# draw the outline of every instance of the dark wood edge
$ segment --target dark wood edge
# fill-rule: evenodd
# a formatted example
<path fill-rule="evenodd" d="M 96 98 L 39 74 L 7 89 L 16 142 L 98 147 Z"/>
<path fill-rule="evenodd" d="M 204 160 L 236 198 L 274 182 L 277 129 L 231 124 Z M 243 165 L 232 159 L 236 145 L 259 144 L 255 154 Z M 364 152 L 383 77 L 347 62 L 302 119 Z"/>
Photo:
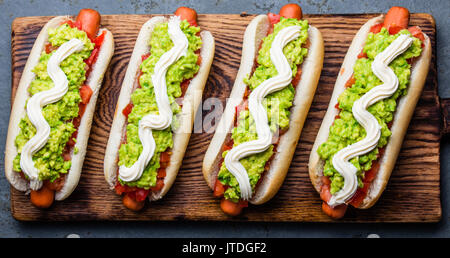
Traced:
<path fill-rule="evenodd" d="M 444 137 L 444 135 L 448 135 L 450 132 L 450 98 L 441 98 L 439 99 L 442 117 L 442 124 L 441 133 Z"/>

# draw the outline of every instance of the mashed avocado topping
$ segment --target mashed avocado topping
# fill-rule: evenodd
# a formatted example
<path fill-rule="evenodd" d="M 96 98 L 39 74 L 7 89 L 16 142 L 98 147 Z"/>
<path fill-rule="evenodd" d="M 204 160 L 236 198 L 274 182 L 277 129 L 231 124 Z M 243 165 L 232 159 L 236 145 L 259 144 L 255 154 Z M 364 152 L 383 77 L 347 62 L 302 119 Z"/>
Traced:
<path fill-rule="evenodd" d="M 387 29 L 383 28 L 378 34 L 369 33 L 363 51 L 367 54 L 367 58 L 361 58 L 356 61 L 354 68 L 354 73 L 355 83 L 341 94 L 338 99 L 339 107 L 341 111 L 338 117 L 330 128 L 328 140 L 321 145 L 317 151 L 321 159 L 325 161 L 323 172 L 331 181 L 331 185 L 330 192 L 333 194 L 339 191 L 344 185 L 344 179 L 334 168 L 332 162 L 333 155 L 342 149 L 365 138 L 366 134 L 365 129 L 357 122 L 352 113 L 352 109 L 353 103 L 367 92 L 376 86 L 381 85 L 382 81 L 377 78 L 372 72 L 371 65 L 375 57 L 387 47 L 401 34 L 410 34 L 407 30 L 403 30 L 395 35 L 390 35 Z M 395 59 L 389 66 L 394 72 L 399 80 L 398 90 L 390 97 L 382 100 L 374 104 L 368 108 L 369 112 L 376 117 L 381 127 L 381 136 L 376 148 L 365 155 L 353 158 L 350 162 L 358 169 L 358 186 L 363 187 L 364 172 L 371 169 L 373 161 L 378 159 L 379 149 L 384 147 L 387 143 L 391 134 L 388 125 L 392 120 L 397 106 L 397 102 L 398 98 L 407 94 L 407 88 L 411 71 L 411 66 L 407 61 L 408 59 L 420 56 L 422 49 L 420 40 L 415 38 L 413 43 L 409 49 Z"/>
<path fill-rule="evenodd" d="M 66 75 L 69 83 L 68 87 L 68 91 L 61 100 L 45 106 L 42 110 L 44 117 L 49 124 L 51 129 L 49 138 L 47 144 L 33 156 L 34 165 L 39 171 L 39 179 L 53 181 L 60 177 L 61 173 L 67 173 L 71 166 L 71 161 L 65 161 L 62 156 L 63 151 L 72 134 L 76 130 L 71 122 L 73 118 L 78 117 L 78 105 L 81 101 L 79 89 L 83 84 L 85 80 L 86 66 L 84 60 L 89 57 L 95 45 L 90 41 L 85 32 L 71 27 L 67 23 L 48 31 L 49 35 L 48 42 L 54 47 L 58 47 L 74 38 L 81 40 L 84 44 L 84 50 L 74 53 L 61 62 L 60 67 Z M 51 89 L 54 85 L 47 72 L 47 62 L 54 51 L 48 54 L 45 52 L 42 53 L 38 64 L 32 70 L 35 75 L 35 79 L 31 83 L 28 89 L 30 97 L 39 92 Z M 35 135 L 36 130 L 30 121 L 27 115 L 21 119 L 19 126 L 20 131 L 15 140 L 18 153 L 13 162 L 13 169 L 18 172 L 21 172 L 20 163 L 20 157 L 23 146 Z"/>
<path fill-rule="evenodd" d="M 263 43 L 259 51 L 257 60 L 258 66 L 251 77 L 244 80 L 250 90 L 253 90 L 266 80 L 277 75 L 277 70 L 271 61 L 269 52 L 273 41 L 278 32 L 286 27 L 296 25 L 301 27 L 300 36 L 286 45 L 283 50 L 283 52 L 291 66 L 293 78 L 297 73 L 297 68 L 302 62 L 307 53 L 307 49 L 301 46 L 306 43 L 308 36 L 308 23 L 306 20 L 288 19 L 281 17 L 280 22 L 274 25 L 274 32 L 263 39 Z M 269 125 L 273 133 L 277 133 L 278 130 L 284 130 L 288 129 L 289 125 L 290 108 L 294 99 L 295 91 L 295 87 L 291 84 L 283 89 L 266 96 L 264 101 L 264 105 L 268 115 Z M 246 157 L 240 160 L 241 163 L 247 171 L 253 191 L 256 185 L 265 169 L 266 162 L 270 160 L 274 152 L 274 147 L 272 144 L 266 151 Z M 258 139 L 253 118 L 248 110 L 244 110 L 239 113 L 237 125 L 232 131 L 231 138 L 234 142 L 233 147 L 240 145 L 242 143 Z M 234 202 L 238 202 L 241 196 L 239 185 L 235 177 L 226 168 L 223 161 L 218 176 L 219 181 L 224 185 L 228 187 L 224 193 L 224 197 Z M 224 158 L 229 151 L 224 151 L 222 155 Z"/>
<path fill-rule="evenodd" d="M 150 47 L 150 56 L 144 60 L 140 67 L 143 74 L 139 80 L 141 87 L 137 89 L 132 93 L 131 100 L 133 107 L 131 112 L 128 116 L 128 122 L 126 136 L 127 142 L 121 145 L 119 152 L 119 165 L 123 165 L 130 167 L 137 161 L 142 151 L 142 145 L 139 138 L 138 131 L 138 125 L 140 120 L 148 114 L 157 114 L 158 110 L 151 78 L 156 64 L 162 55 L 171 49 L 173 45 L 168 32 L 168 22 L 157 24 L 154 30 L 149 43 Z M 182 93 L 180 85 L 184 80 L 193 78 L 200 68 L 197 63 L 198 57 L 194 52 L 201 48 L 202 43 L 201 38 L 196 34 L 200 31 L 199 27 L 192 26 L 184 19 L 179 26 L 186 36 L 189 42 L 187 54 L 169 67 L 166 75 L 167 93 L 171 104 L 174 117 L 173 118 L 172 128 L 168 128 L 164 130 L 153 130 L 152 132 L 156 145 L 155 153 L 143 173 L 140 179 L 132 182 L 118 181 L 123 185 L 147 189 L 156 185 L 157 171 L 160 166 L 160 154 L 173 146 L 172 129 L 175 130 L 177 126 L 176 114 L 180 113 L 181 108 L 175 101 L 176 98 L 181 97 Z"/>

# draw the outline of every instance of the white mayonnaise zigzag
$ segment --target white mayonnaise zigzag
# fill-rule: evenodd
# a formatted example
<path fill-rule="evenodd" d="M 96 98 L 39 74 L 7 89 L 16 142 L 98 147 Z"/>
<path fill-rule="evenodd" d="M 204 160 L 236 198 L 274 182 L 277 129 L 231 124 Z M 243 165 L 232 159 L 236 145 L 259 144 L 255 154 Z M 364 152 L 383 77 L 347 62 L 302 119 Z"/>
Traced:
<path fill-rule="evenodd" d="M 400 35 L 397 39 L 390 44 L 384 51 L 376 56 L 372 64 L 372 69 L 374 73 L 384 84 L 375 87 L 368 92 L 355 102 L 352 108 L 352 112 L 355 118 L 364 128 L 366 132 L 366 137 L 362 140 L 346 147 L 335 154 L 332 159 L 332 163 L 334 167 L 344 178 L 344 185 L 342 189 L 331 197 L 327 204 L 333 207 L 337 205 L 346 203 L 356 192 L 358 183 L 357 178 L 357 168 L 348 161 L 353 158 L 367 153 L 373 150 L 377 145 L 381 135 L 381 127 L 376 119 L 366 108 L 381 100 L 390 97 L 396 92 L 399 82 L 393 70 L 387 66 L 398 56 L 407 50 L 413 42 L 413 38 L 407 35 Z"/>
<path fill-rule="evenodd" d="M 225 166 L 238 181 L 241 193 L 241 198 L 248 201 L 252 195 L 252 190 L 247 172 L 239 160 L 253 154 L 260 153 L 268 149 L 272 141 L 272 133 L 269 126 L 267 114 L 262 102 L 267 95 L 280 90 L 289 85 L 292 79 L 292 70 L 283 52 L 283 48 L 291 41 L 299 37 L 300 26 L 291 26 L 283 29 L 276 35 L 270 50 L 270 57 L 278 73 L 278 75 L 265 81 L 252 91 L 249 97 L 249 111 L 255 122 L 258 139 L 253 141 L 246 142 L 239 145 L 230 150 L 224 158 Z"/>
<path fill-rule="evenodd" d="M 30 188 L 33 190 L 39 190 L 42 186 L 42 182 L 39 178 L 39 171 L 35 168 L 32 156 L 38 151 L 46 145 L 50 135 L 50 126 L 45 119 L 42 113 L 42 107 L 60 100 L 68 91 L 68 81 L 66 75 L 59 66 L 61 62 L 75 52 L 83 50 L 83 42 L 77 39 L 72 39 L 62 45 L 53 53 L 48 62 L 47 67 L 47 73 L 54 83 L 54 87 L 49 90 L 37 93 L 28 100 L 26 109 L 27 115 L 33 125 L 36 129 L 36 134 L 23 147 L 20 159 L 20 167 L 30 180 Z"/>
<path fill-rule="evenodd" d="M 173 115 L 167 93 L 166 79 L 165 79 L 168 68 L 180 58 L 186 55 L 189 43 L 187 38 L 180 27 L 180 19 L 177 15 L 170 18 L 168 25 L 168 32 L 174 45 L 169 51 L 163 54 L 156 64 L 154 69 L 154 73 L 151 78 L 154 89 L 158 110 L 159 114 L 148 114 L 139 121 L 139 138 L 142 144 L 143 149 L 137 161 L 129 168 L 124 165 L 120 166 L 119 171 L 119 178 L 124 181 L 127 182 L 138 180 L 141 176 L 145 168 L 150 161 L 154 154 L 156 145 L 152 133 L 152 129 L 159 130 L 163 130 L 167 128 L 171 125 Z"/>

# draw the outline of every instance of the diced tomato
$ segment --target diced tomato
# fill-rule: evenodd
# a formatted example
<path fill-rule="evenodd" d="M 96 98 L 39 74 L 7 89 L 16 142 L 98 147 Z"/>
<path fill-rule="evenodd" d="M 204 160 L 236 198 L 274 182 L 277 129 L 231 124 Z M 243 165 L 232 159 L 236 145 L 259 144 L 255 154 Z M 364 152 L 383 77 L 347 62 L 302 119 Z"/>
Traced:
<path fill-rule="evenodd" d="M 100 48 L 100 47 L 103 43 L 106 33 L 106 31 L 103 31 L 100 35 L 93 40 L 93 44 L 94 43 L 96 48 Z"/>
<path fill-rule="evenodd" d="M 135 195 L 136 201 L 141 202 L 145 200 L 148 195 L 150 191 L 151 190 L 147 190 L 145 189 L 140 188 L 136 190 Z"/>
<path fill-rule="evenodd" d="M 345 87 L 348 88 L 353 86 L 356 82 L 356 80 L 353 75 L 352 76 L 346 83 Z"/>
<path fill-rule="evenodd" d="M 160 162 L 164 163 L 165 162 L 169 162 L 170 160 L 170 153 L 167 151 L 163 152 L 160 155 Z"/>
<path fill-rule="evenodd" d="M 197 62 L 196 64 L 200 66 L 202 61 L 202 58 L 200 54 L 200 49 L 198 50 L 196 50 L 195 53 L 198 57 Z"/>
<path fill-rule="evenodd" d="M 125 186 L 122 185 L 118 182 L 115 187 L 115 190 L 116 194 L 120 195 L 125 192 Z"/>
<path fill-rule="evenodd" d="M 232 140 L 228 141 L 225 145 L 224 143 L 222 150 L 223 148 L 223 151 L 231 150 L 233 146 L 234 142 L 235 141 Z"/>
<path fill-rule="evenodd" d="M 83 85 L 80 89 L 80 93 L 81 101 L 83 104 L 88 104 L 91 97 L 93 93 L 92 89 L 87 85 Z"/>
<path fill-rule="evenodd" d="M 379 152 L 378 157 L 382 157 L 384 154 L 386 148 L 384 147 L 380 149 L 379 148 Z"/>
<path fill-rule="evenodd" d="M 83 116 L 86 109 L 86 107 L 87 105 L 82 103 L 81 101 L 79 104 L 79 116 L 77 117 L 81 122 L 81 117 Z M 78 124 L 79 125 L 75 127 L 77 127 L 80 125 Z"/>
<path fill-rule="evenodd" d="M 78 138 L 77 137 L 77 135 L 78 131 L 75 131 L 72 135 L 69 140 L 66 144 L 68 147 L 72 147 L 75 146 L 76 143 L 74 139 Z"/>
<path fill-rule="evenodd" d="M 340 110 L 339 104 L 338 102 L 335 106 L 336 109 Z"/>
<path fill-rule="evenodd" d="M 182 92 L 182 96 L 184 96 L 189 86 L 191 80 L 189 79 L 185 80 L 180 84 L 180 87 Z"/>
<path fill-rule="evenodd" d="M 359 188 L 349 202 L 349 204 L 356 208 L 360 206 L 362 203 L 367 194 L 368 189 L 370 185 L 370 183 L 365 183 L 363 188 Z"/>
<path fill-rule="evenodd" d="M 133 104 L 131 103 L 129 103 L 122 111 L 123 115 L 125 115 L 128 119 L 128 116 L 131 112 L 133 108 Z"/>
<path fill-rule="evenodd" d="M 409 28 L 408 29 L 408 30 L 412 35 L 413 36 L 419 39 L 423 42 L 425 41 L 425 38 L 423 33 L 419 27 L 417 26 L 413 26 Z"/>
<path fill-rule="evenodd" d="M 90 67 L 94 64 L 98 56 L 99 50 L 98 48 L 94 48 L 91 53 L 90 57 L 85 60 L 85 63 Z"/>
<path fill-rule="evenodd" d="M 340 115 L 336 115 L 335 117 L 335 121 L 336 120 L 340 118 Z"/>
<path fill-rule="evenodd" d="M 140 188 L 134 187 L 130 187 L 126 185 L 121 185 L 118 181 L 115 187 L 115 190 L 118 195 L 121 195 L 123 193 L 129 193 L 137 191 Z"/>
<path fill-rule="evenodd" d="M 59 48 L 57 46 L 53 46 L 49 43 L 48 42 L 45 46 L 45 51 L 48 55 L 49 54 L 55 50 Z"/>
<path fill-rule="evenodd" d="M 292 84 L 295 88 L 297 86 L 301 78 L 302 70 L 300 66 L 299 66 L 297 70 L 297 72 L 293 80 L 292 79 Z"/>
<path fill-rule="evenodd" d="M 239 116 L 241 112 L 248 109 L 248 100 L 246 100 L 248 99 L 244 100 L 241 104 L 236 106 L 236 118 L 235 120 L 237 125 L 237 121 Z"/>
<path fill-rule="evenodd" d="M 248 97 L 250 93 L 250 91 L 248 87 L 246 87 L 244 94 L 244 99 L 248 98 Z"/>
<path fill-rule="evenodd" d="M 363 58 L 367 58 L 368 57 L 366 53 L 365 53 L 363 49 L 361 52 L 357 57 L 359 59 Z"/>
<path fill-rule="evenodd" d="M 52 182 L 51 182 L 48 180 L 44 181 L 44 185 L 50 189 L 54 191 L 60 191 L 64 185 L 65 181 L 65 177 L 64 176 L 60 176 L 60 177 L 56 179 Z"/>
<path fill-rule="evenodd" d="M 379 23 L 379 24 L 374 25 L 370 28 L 370 32 L 374 33 L 375 34 L 380 32 L 383 26 L 383 23 Z"/>
<path fill-rule="evenodd" d="M 275 25 L 273 24 L 278 24 L 276 23 L 280 22 L 280 17 L 282 17 L 278 14 L 270 13 L 268 13 L 268 17 L 270 24 Z"/>
<path fill-rule="evenodd" d="M 150 55 L 152 54 L 148 53 L 141 56 L 142 61 L 143 61 L 150 57 Z"/>
<path fill-rule="evenodd" d="M 158 179 L 165 178 L 166 176 L 166 169 L 164 168 L 159 168 L 158 170 L 157 177 Z"/>
<path fill-rule="evenodd" d="M 68 149 L 66 148 L 62 154 L 64 161 L 70 161 L 71 159 L 70 149 Z"/>
<path fill-rule="evenodd" d="M 222 197 L 224 194 L 225 189 L 224 185 L 220 182 L 221 181 L 217 179 L 214 187 L 214 197 Z"/>
<path fill-rule="evenodd" d="M 164 186 L 164 180 L 162 179 L 157 179 L 156 184 L 155 186 L 150 188 L 152 192 L 153 191 L 157 191 L 161 190 Z"/>
<path fill-rule="evenodd" d="M 77 117 L 72 120 L 72 124 L 73 124 L 75 128 L 79 127 L 81 121 L 81 117 L 79 116 Z M 82 105 L 80 102 L 79 107 Z"/>
<path fill-rule="evenodd" d="M 76 28 L 80 30 L 82 30 L 81 27 L 81 23 L 77 21 L 75 22 L 74 22 L 71 20 L 67 20 L 65 23 L 69 25 L 72 28 Z"/>
<path fill-rule="evenodd" d="M 390 35 L 394 35 L 401 31 L 403 28 L 395 24 L 391 25 L 390 25 L 388 29 Z"/>
<path fill-rule="evenodd" d="M 373 161 L 371 169 L 367 171 L 365 171 L 364 176 L 364 180 L 362 180 L 366 183 L 369 183 L 373 181 L 374 177 L 375 178 L 380 167 L 380 165 L 378 161 Z"/>

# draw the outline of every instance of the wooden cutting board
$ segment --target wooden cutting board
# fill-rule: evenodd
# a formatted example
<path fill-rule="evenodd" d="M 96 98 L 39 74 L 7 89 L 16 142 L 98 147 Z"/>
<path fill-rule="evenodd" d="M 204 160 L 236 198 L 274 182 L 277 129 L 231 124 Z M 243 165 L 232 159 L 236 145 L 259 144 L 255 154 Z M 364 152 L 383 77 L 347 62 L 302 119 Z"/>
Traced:
<path fill-rule="evenodd" d="M 79 185 L 72 195 L 63 202 L 57 202 L 48 210 L 39 210 L 30 205 L 29 198 L 11 187 L 11 209 L 13 217 L 19 220 L 37 221 L 98 220 L 165 220 L 250 221 L 290 221 L 327 222 L 332 220 L 321 211 L 321 200 L 310 183 L 307 167 L 310 151 L 329 102 L 335 81 L 342 62 L 353 37 L 362 24 L 378 14 L 361 14 L 357 15 L 306 15 L 305 18 L 322 32 L 325 43 L 325 60 L 319 84 L 287 177 L 279 192 L 271 201 L 261 206 L 249 206 L 241 216 L 234 218 L 224 215 L 219 206 L 219 200 L 215 198 L 203 179 L 201 169 L 202 159 L 212 137 L 210 133 L 193 133 L 182 166 L 175 183 L 170 191 L 162 200 L 147 204 L 143 211 L 136 213 L 128 210 L 121 204 L 121 198 L 108 188 L 103 175 L 103 158 L 116 103 L 127 66 L 140 27 L 152 15 L 102 15 L 102 24 L 113 32 L 115 40 L 115 53 L 105 77 L 96 108 L 86 157 Z M 437 94 L 435 43 L 435 22 L 430 14 L 411 14 L 411 24 L 420 26 L 431 39 L 433 47 L 433 57 L 425 88 L 417 107 L 387 189 L 374 207 L 368 210 L 348 209 L 344 222 L 438 222 L 441 217 L 440 190 L 440 139 L 444 130 L 440 100 Z M 247 25 L 254 16 L 233 14 L 208 14 L 199 16 L 199 25 L 205 30 L 211 31 L 216 41 L 215 57 L 204 93 L 203 98 L 217 97 L 224 101 L 229 96 L 240 62 L 243 33 Z M 12 99 L 34 41 L 42 27 L 51 17 L 24 17 L 15 19 L 12 25 Z M 208 114 L 207 110 L 202 112 L 203 117 Z"/>

